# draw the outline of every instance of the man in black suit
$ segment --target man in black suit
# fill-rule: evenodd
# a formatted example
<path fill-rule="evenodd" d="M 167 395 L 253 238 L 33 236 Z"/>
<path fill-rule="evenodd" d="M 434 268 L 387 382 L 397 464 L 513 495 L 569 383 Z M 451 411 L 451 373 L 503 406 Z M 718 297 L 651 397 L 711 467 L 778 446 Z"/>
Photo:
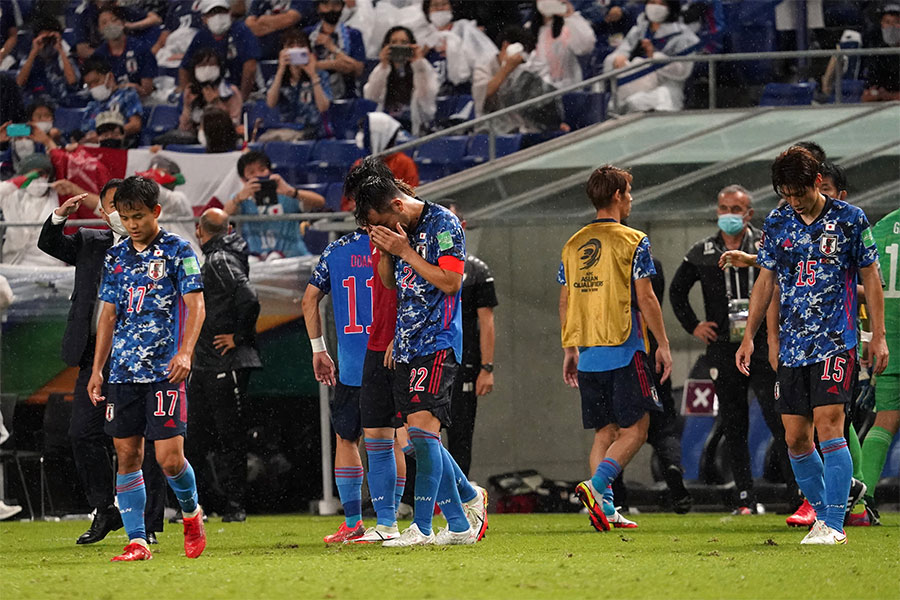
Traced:
<path fill-rule="evenodd" d="M 80 368 L 76 383 L 69 432 L 77 471 L 89 503 L 96 511 L 91 527 L 77 539 L 78 545 L 99 542 L 110 532 L 122 527 L 121 517 L 114 503 L 115 484 L 109 451 L 110 439 L 104 432 L 106 402 L 94 406 L 87 395 L 87 385 L 92 369 L 97 318 L 96 311 L 99 285 L 106 252 L 114 244 L 128 236 L 113 206 L 113 197 L 122 179 L 111 179 L 100 192 L 100 205 L 102 216 L 112 230 L 82 228 L 72 235 L 63 234 L 67 218 L 76 212 L 88 195 L 84 194 L 72 197 L 50 214 L 41 231 L 37 246 L 44 252 L 75 267 L 75 280 L 67 326 L 63 336 L 61 356 L 67 365 Z M 148 444 L 145 452 L 144 471 L 148 494 L 146 513 L 149 542 L 156 543 L 155 532 L 162 531 L 165 496 L 165 480 L 156 462 L 152 444 Z"/>

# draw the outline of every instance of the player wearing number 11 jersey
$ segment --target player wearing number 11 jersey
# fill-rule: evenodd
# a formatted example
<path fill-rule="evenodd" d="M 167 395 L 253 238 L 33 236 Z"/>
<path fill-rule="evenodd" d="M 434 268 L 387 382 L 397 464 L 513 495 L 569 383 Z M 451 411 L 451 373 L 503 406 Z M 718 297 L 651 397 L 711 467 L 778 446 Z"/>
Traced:
<path fill-rule="evenodd" d="M 762 269 L 751 300 L 747 329 L 736 357 L 737 367 L 747 375 L 755 336 L 771 298 L 776 277 L 780 290 L 780 349 L 776 388 L 776 407 L 782 416 L 792 467 L 799 487 L 816 512 L 817 520 L 802 544 L 846 544 L 843 528 L 844 512 L 851 484 L 852 462 L 843 433 L 844 408 L 853 394 L 852 380 L 856 362 L 857 275 L 862 277 L 874 336 L 870 346 L 876 373 L 884 370 L 888 357 L 884 323 L 884 305 L 875 242 L 863 210 L 822 194 L 817 189 L 822 182 L 821 165 L 807 150 L 794 146 L 777 158 L 772 167 L 773 188 L 787 202 L 767 216 L 758 262 Z M 824 464 L 813 446 L 815 428 L 824 457 Z"/>

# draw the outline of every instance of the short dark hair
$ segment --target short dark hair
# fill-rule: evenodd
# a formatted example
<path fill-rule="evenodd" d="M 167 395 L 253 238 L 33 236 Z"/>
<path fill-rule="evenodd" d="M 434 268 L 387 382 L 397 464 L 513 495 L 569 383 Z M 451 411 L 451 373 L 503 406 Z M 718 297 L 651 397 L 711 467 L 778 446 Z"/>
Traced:
<path fill-rule="evenodd" d="M 115 18 L 123 23 L 128 22 L 128 17 L 127 13 L 124 8 L 113 4 L 108 4 L 99 10 L 97 14 L 97 21 L 99 24 L 100 17 L 102 14 L 107 12 L 112 13 Z"/>
<path fill-rule="evenodd" d="M 826 161 L 821 164 L 821 173 L 823 177 L 829 177 L 832 179 L 834 186 L 838 191 L 846 191 L 848 188 L 848 183 L 845 170 L 840 166 L 830 161 Z"/>
<path fill-rule="evenodd" d="M 35 37 L 42 32 L 51 31 L 61 34 L 63 32 L 63 28 L 58 19 L 47 12 L 43 11 L 38 11 L 34 13 L 31 22 L 31 29 Z"/>
<path fill-rule="evenodd" d="M 596 209 L 600 210 L 609 207 L 617 190 L 621 195 L 626 193 L 628 184 L 633 180 L 633 176 L 626 170 L 610 165 L 603 165 L 595 170 L 589 178 L 586 189 L 589 198 Z"/>
<path fill-rule="evenodd" d="M 815 187 L 817 175 L 821 172 L 820 168 L 821 164 L 809 150 L 795 145 L 784 152 L 773 162 L 771 170 L 773 188 L 779 196 L 792 193 L 798 193 L 803 190 Z"/>
<path fill-rule="evenodd" d="M 105 194 L 111 189 L 116 189 L 120 187 L 124 179 L 118 178 L 112 178 L 105 183 L 101 189 L 99 194 L 101 201 Z"/>
<path fill-rule="evenodd" d="M 297 28 L 289 28 L 282 34 L 281 39 L 282 47 L 286 47 L 289 44 L 295 43 L 302 47 L 310 48 L 311 44 L 307 33 L 301 29 Z"/>
<path fill-rule="evenodd" d="M 271 162 L 269 158 L 265 153 L 258 151 L 249 151 L 240 157 L 237 163 L 237 170 L 240 177 L 244 178 L 245 169 L 250 165 L 255 164 L 260 164 L 265 166 L 266 168 L 271 169 Z"/>
<path fill-rule="evenodd" d="M 369 212 L 383 213 L 387 211 L 391 200 L 397 197 L 401 192 L 397 186 L 393 174 L 379 157 L 367 157 L 349 173 L 345 181 L 344 194 L 356 202 L 354 215 L 358 224 L 362 226 L 367 225 L 367 219 Z"/>
<path fill-rule="evenodd" d="M 827 160 L 826 152 L 820 145 L 812 141 L 801 141 L 794 144 L 793 147 L 797 147 L 802 148 L 810 152 L 817 161 L 821 163 Z"/>
<path fill-rule="evenodd" d="M 112 68 L 110 64 L 106 59 L 98 57 L 89 57 L 84 63 L 82 70 L 82 77 L 92 72 L 105 76 L 107 74 L 112 72 Z"/>
<path fill-rule="evenodd" d="M 234 151 L 240 138 L 233 123 L 230 114 L 220 107 L 211 105 L 204 108 L 201 118 L 201 125 L 206 137 L 206 153 L 222 153 Z"/>
<path fill-rule="evenodd" d="M 393 34 L 398 31 L 404 31 L 409 39 L 409 44 L 415 45 L 417 42 L 412 30 L 407 27 L 398 25 L 390 28 L 386 32 L 382 42 L 381 47 L 389 46 L 390 42 L 390 39 Z"/>
<path fill-rule="evenodd" d="M 55 104 L 46 97 L 40 97 L 27 106 L 26 111 L 26 116 L 29 121 L 33 120 L 33 113 L 39 108 L 46 108 L 55 115 Z"/>
<path fill-rule="evenodd" d="M 131 176 L 123 179 L 116 192 L 114 198 L 114 207 L 118 210 L 127 207 L 131 208 L 140 207 L 145 207 L 152 210 L 158 205 L 159 187 L 155 181 L 139 176 Z"/>

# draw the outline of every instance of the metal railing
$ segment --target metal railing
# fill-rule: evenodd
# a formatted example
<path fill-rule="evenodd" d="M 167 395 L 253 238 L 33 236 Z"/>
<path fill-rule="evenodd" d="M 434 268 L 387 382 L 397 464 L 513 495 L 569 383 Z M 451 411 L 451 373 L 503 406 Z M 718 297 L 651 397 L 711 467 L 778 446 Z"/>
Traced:
<path fill-rule="evenodd" d="M 705 62 L 709 64 L 708 74 L 709 80 L 708 109 L 715 109 L 717 102 L 717 64 L 724 62 L 750 62 L 787 59 L 822 58 L 834 58 L 838 61 L 845 56 L 869 56 L 896 55 L 900 60 L 900 48 L 872 48 L 844 49 L 839 48 L 818 50 L 720 54 L 696 54 L 650 59 L 589 78 L 522 102 L 387 149 L 372 156 L 384 156 L 413 149 L 423 144 L 449 136 L 487 129 L 489 140 L 488 152 L 489 162 L 496 159 L 496 133 L 493 126 L 496 120 L 524 109 L 557 99 L 568 93 L 595 86 L 608 85 L 615 108 L 617 100 L 617 79 L 659 65 L 663 66 L 676 62 Z M 835 83 L 835 103 L 842 104 L 842 77 L 837 77 Z"/>

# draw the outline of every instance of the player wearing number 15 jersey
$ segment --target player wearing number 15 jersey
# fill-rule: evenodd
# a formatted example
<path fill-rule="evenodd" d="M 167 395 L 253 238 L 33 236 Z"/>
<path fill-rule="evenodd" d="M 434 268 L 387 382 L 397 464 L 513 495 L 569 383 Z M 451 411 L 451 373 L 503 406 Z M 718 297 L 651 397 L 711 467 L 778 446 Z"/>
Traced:
<path fill-rule="evenodd" d="M 767 216 L 758 262 L 762 269 L 751 300 L 747 329 L 735 359 L 739 370 L 748 375 L 754 338 L 771 298 L 776 277 L 780 290 L 780 350 L 776 389 L 776 407 L 782 416 L 792 467 L 799 487 L 815 510 L 818 518 L 802 544 L 845 544 L 843 523 L 852 474 L 851 459 L 843 433 L 844 410 L 852 395 L 852 375 L 856 365 L 857 275 L 861 277 L 867 299 L 873 335 L 871 347 L 875 372 L 883 372 L 889 355 L 885 338 L 883 293 L 877 263 L 878 255 L 867 219 L 861 209 L 821 194 L 817 188 L 822 183 L 821 164 L 805 149 L 793 146 L 777 158 L 772 167 L 773 188 L 787 202 Z M 824 457 L 824 465 L 813 445 L 815 429 Z"/>
<path fill-rule="evenodd" d="M 141 466 L 145 438 L 154 441 L 157 458 L 181 506 L 184 518 L 185 552 L 189 558 L 197 558 L 205 547 L 206 541 L 193 470 L 184 456 L 183 446 L 187 417 L 187 400 L 183 383 L 191 369 L 191 359 L 205 316 L 200 267 L 189 242 L 159 228 L 157 219 L 162 209 L 158 203 L 159 188 L 155 182 L 141 177 L 128 177 L 115 193 L 114 204 L 130 238 L 108 250 L 99 295 L 101 307 L 92 375 L 88 384 L 88 393 L 95 404 L 100 401 L 103 368 L 112 350 L 106 432 L 113 437 L 118 459 L 117 489 L 118 505 L 129 541 L 123 553 L 113 561 L 147 560 L 152 558 L 145 540 L 143 515 L 146 497 Z"/>

